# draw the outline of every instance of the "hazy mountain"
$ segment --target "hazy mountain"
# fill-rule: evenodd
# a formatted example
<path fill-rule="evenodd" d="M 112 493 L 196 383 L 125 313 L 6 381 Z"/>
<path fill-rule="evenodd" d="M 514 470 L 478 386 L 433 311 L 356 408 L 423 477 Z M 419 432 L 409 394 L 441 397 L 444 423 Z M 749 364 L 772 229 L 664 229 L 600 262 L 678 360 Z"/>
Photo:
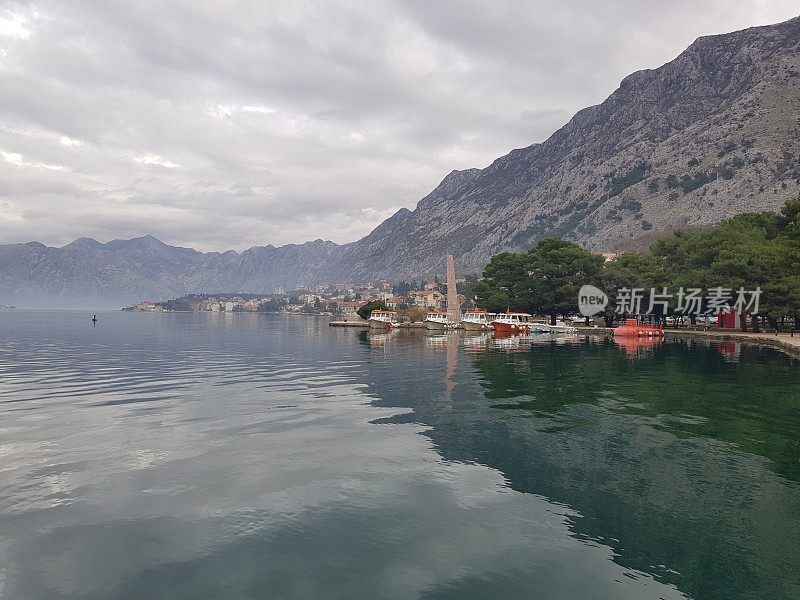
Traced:
<path fill-rule="evenodd" d="M 58 249 L 34 243 L 0 246 L 0 303 L 58 304 L 66 301 L 117 305 L 143 298 L 166 298 L 192 291 L 236 291 L 272 292 L 276 285 L 289 289 L 303 283 L 409 278 L 444 271 L 444 255 L 453 251 L 459 268 L 480 268 L 497 250 L 526 248 L 549 234 L 573 239 L 593 249 L 612 249 L 650 232 L 709 224 L 746 210 L 775 210 L 800 189 L 800 17 L 781 24 L 699 39 L 674 60 L 659 68 L 632 73 L 604 103 L 582 110 L 543 143 L 512 151 L 485 168 L 451 172 L 413 211 L 402 209 L 361 240 L 343 246 L 319 240 L 299 245 L 254 247 L 244 252 L 206 253 L 166 245 L 149 236 L 103 243 L 84 238 Z"/>

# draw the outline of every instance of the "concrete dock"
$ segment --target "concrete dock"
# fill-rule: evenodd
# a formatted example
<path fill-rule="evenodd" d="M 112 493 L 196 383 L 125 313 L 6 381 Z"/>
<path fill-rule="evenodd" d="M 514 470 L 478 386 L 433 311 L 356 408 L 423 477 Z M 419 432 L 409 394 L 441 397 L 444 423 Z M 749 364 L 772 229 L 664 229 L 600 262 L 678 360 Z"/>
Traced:
<path fill-rule="evenodd" d="M 328 326 L 335 327 L 346 327 L 365 328 L 369 328 L 369 323 L 366 321 L 331 321 Z M 402 323 L 394 324 L 392 328 L 403 329 L 425 329 L 425 324 L 421 322 L 414 323 Z"/>

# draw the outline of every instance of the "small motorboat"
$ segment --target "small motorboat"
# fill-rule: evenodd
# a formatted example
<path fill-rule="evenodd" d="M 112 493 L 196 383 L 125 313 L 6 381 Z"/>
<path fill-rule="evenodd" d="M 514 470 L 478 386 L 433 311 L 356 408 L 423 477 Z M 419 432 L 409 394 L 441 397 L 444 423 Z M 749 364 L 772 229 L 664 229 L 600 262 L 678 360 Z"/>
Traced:
<path fill-rule="evenodd" d="M 565 334 L 572 334 L 577 332 L 576 328 L 570 325 L 568 325 L 563 321 L 556 321 L 556 323 L 552 325 L 548 323 L 537 322 L 531 323 L 531 331 L 536 333 Z"/>
<path fill-rule="evenodd" d="M 550 325 L 550 332 L 556 334 L 558 333 L 571 334 L 577 333 L 577 328 L 567 324 L 563 321 L 556 321 L 555 325 Z"/>

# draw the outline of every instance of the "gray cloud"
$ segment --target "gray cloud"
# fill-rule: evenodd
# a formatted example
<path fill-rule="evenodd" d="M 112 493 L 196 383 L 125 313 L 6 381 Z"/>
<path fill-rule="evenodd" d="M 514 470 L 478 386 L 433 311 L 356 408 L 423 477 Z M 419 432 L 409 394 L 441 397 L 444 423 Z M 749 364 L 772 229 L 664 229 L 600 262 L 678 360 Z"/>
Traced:
<path fill-rule="evenodd" d="M 628 73 L 668 62 L 697 37 L 791 18 L 797 9 L 793 2 L 748 0 L 572 2 L 353 2 L 343 3 L 87 2 L 3 3 L 0 18 L 0 244 L 36 240 L 59 246 L 83 235 L 103 240 L 151 233 L 167 242 L 210 250 L 305 241 L 319 237 L 345 243 L 363 235 L 399 207 L 413 207 L 449 170 L 484 166 L 511 149 L 543 140 L 580 108 L 602 101 Z"/>

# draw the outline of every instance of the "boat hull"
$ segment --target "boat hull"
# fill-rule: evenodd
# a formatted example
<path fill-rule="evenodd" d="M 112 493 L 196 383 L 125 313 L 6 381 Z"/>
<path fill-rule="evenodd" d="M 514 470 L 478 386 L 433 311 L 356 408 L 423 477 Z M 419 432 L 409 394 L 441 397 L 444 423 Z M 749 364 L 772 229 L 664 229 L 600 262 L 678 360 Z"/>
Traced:
<path fill-rule="evenodd" d="M 484 331 L 488 329 L 489 325 L 486 323 L 473 322 L 464 320 L 462 320 L 461 324 L 465 330 L 470 331 Z"/>
<path fill-rule="evenodd" d="M 426 328 L 430 330 L 439 330 L 441 331 L 447 329 L 447 324 L 443 322 L 425 320 L 424 323 Z"/>
<path fill-rule="evenodd" d="M 664 335 L 663 330 L 659 328 L 651 326 L 639 326 L 633 327 L 624 325 L 614 329 L 612 334 L 616 337 L 663 337 Z"/>
<path fill-rule="evenodd" d="M 369 322 L 369 327 L 372 329 L 382 329 L 384 330 L 389 329 L 393 326 L 390 322 L 370 319 Z"/>
<path fill-rule="evenodd" d="M 527 324 L 515 324 L 500 322 L 495 321 L 493 325 L 495 332 L 502 334 L 513 334 L 528 333 L 530 329 Z"/>

